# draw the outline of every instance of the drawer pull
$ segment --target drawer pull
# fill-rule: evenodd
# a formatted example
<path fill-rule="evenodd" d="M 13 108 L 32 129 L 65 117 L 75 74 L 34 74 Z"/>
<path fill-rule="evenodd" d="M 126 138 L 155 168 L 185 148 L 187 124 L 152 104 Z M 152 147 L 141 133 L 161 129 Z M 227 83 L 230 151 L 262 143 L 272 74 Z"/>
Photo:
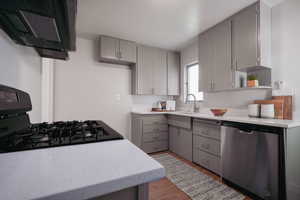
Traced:
<path fill-rule="evenodd" d="M 210 148 L 210 144 L 202 144 L 201 147 L 207 150 L 211 149 Z"/>
<path fill-rule="evenodd" d="M 210 163 L 208 159 L 202 159 L 201 162 L 205 165 L 209 165 L 209 163 Z"/>
<path fill-rule="evenodd" d="M 202 134 L 205 135 L 209 135 L 209 131 L 202 131 Z"/>

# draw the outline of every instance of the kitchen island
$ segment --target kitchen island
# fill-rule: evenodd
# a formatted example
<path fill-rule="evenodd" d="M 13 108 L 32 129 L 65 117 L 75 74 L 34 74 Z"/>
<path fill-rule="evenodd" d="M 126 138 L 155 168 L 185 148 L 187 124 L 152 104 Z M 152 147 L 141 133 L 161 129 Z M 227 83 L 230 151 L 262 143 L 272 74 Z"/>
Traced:
<path fill-rule="evenodd" d="M 145 200 L 148 198 L 148 183 L 165 177 L 165 170 L 161 165 L 127 140 L 110 141 L 59 147 L 0 154 L 0 186 L 1 199 L 10 200 L 45 199 L 58 200 L 65 199 L 63 200 L 103 199 L 116 199 L 119 195 L 123 195 L 123 199 L 127 199 L 124 195 L 134 196 L 138 199 Z"/>

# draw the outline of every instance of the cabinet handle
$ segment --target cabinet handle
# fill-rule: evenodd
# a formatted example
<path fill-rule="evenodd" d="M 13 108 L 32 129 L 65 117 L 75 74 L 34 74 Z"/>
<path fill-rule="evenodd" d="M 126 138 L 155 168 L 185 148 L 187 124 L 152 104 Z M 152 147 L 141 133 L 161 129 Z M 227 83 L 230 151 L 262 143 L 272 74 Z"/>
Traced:
<path fill-rule="evenodd" d="M 204 149 L 209 150 L 210 149 L 210 145 L 208 144 L 203 144 L 200 146 Z"/>
<path fill-rule="evenodd" d="M 207 131 L 203 131 L 202 134 L 205 135 L 209 135 L 209 132 Z"/>
<path fill-rule="evenodd" d="M 209 160 L 207 159 L 202 159 L 202 161 L 205 165 L 209 165 Z"/>
<path fill-rule="evenodd" d="M 119 58 L 122 58 L 122 52 L 119 52 Z"/>
<path fill-rule="evenodd" d="M 237 72 L 238 68 L 238 60 L 236 58 L 235 65 L 235 69 Z"/>

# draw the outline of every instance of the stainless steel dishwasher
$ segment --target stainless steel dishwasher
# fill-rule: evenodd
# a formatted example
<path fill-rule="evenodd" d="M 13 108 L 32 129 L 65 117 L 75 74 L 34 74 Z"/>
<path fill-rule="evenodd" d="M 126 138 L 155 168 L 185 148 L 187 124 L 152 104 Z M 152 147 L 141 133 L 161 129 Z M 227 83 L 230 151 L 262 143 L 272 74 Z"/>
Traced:
<path fill-rule="evenodd" d="M 221 150 L 222 172 L 222 178 L 254 194 L 263 199 L 270 200 L 279 200 L 279 138 L 278 129 L 274 127 L 261 126 L 231 122 L 224 122 L 221 131 Z"/>

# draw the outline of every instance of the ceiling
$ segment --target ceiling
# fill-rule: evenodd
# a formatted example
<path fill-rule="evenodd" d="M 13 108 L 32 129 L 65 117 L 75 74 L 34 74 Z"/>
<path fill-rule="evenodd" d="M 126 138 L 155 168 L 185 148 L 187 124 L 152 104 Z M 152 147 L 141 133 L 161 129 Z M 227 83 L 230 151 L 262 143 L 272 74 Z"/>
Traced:
<path fill-rule="evenodd" d="M 142 44 L 169 49 L 178 50 L 185 46 L 200 33 L 245 7 L 255 2 L 257 0 L 79 0 L 77 24 L 77 32 L 80 37 L 90 38 L 94 38 L 101 34 L 107 35 L 129 40 L 135 41 Z M 270 1 L 282 1 L 280 0 L 267 0 Z"/>

